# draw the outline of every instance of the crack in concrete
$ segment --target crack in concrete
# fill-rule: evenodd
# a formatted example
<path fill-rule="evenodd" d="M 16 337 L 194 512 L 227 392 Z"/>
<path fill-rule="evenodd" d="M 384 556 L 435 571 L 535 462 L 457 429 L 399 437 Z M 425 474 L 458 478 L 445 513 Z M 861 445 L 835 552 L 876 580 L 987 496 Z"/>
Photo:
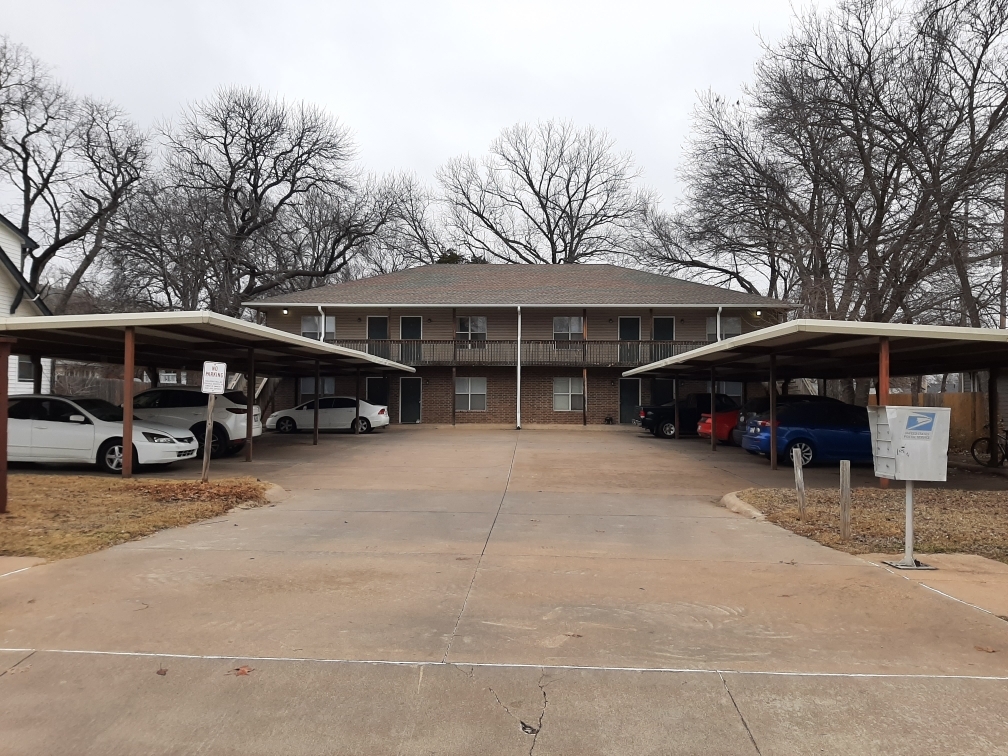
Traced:
<path fill-rule="evenodd" d="M 0 677 L 1 677 L 12 671 L 17 667 L 35 654 L 37 650 L 33 650 L 22 658 L 18 660 L 15 664 L 7 668 L 0 672 Z"/>
<path fill-rule="evenodd" d="M 528 756 L 532 756 L 537 742 L 538 736 L 541 732 L 543 721 L 548 705 L 547 695 L 544 681 L 546 674 L 544 669 L 538 682 L 538 686 L 543 696 L 543 705 L 538 720 L 537 726 L 533 728 L 522 721 L 522 727 L 523 731 L 533 733 L 533 739 Z"/>
<path fill-rule="evenodd" d="M 462 617 L 464 612 L 489 541 L 505 500 L 512 475 L 514 463 L 516 456 L 519 438 L 516 439 L 504 491 L 499 504 L 478 560 L 464 600 L 442 659 L 442 663 L 446 663 Z"/>
<path fill-rule="evenodd" d="M 749 738 L 752 743 L 757 754 L 757 756 L 761 756 L 761 752 L 748 725 L 737 704 L 729 688 L 725 679 L 719 670 L 718 675 L 722 682 L 725 690 L 731 701 Z"/>

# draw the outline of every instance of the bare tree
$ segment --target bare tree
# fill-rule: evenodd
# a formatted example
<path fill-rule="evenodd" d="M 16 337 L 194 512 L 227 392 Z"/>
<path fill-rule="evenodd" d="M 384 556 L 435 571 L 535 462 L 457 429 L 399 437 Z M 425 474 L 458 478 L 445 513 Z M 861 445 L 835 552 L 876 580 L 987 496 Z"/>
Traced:
<path fill-rule="evenodd" d="M 634 186 L 639 174 L 628 154 L 615 154 L 611 137 L 592 128 L 577 129 L 568 123 L 548 121 L 532 126 L 521 124 L 505 129 L 491 146 L 489 155 L 480 162 L 467 157 L 451 160 L 438 174 L 449 210 L 449 226 L 456 245 L 486 260 L 519 263 L 576 263 L 593 259 L 618 257 L 626 251 L 630 236 L 643 217 L 650 196 Z"/>

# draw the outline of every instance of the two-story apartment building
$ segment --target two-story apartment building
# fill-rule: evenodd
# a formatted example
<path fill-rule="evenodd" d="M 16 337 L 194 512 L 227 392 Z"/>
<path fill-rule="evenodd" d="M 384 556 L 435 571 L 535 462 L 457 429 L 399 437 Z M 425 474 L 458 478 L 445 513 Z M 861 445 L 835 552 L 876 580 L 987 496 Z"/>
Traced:
<path fill-rule="evenodd" d="M 388 405 L 392 423 L 588 423 L 632 422 L 636 404 L 671 400 L 671 384 L 620 377 L 624 370 L 780 321 L 788 306 L 767 298 L 613 265 L 510 265 L 482 264 L 426 266 L 246 303 L 264 315 L 268 326 L 376 354 L 415 367 L 416 375 L 390 378 L 375 375 L 363 376 L 362 395 L 367 401 Z M 307 376 L 278 388 L 277 409 L 315 396 L 314 376 Z M 354 395 L 355 385 L 346 378 L 322 377 L 321 395 Z M 740 386 L 723 386 L 728 393 L 742 394 Z"/>

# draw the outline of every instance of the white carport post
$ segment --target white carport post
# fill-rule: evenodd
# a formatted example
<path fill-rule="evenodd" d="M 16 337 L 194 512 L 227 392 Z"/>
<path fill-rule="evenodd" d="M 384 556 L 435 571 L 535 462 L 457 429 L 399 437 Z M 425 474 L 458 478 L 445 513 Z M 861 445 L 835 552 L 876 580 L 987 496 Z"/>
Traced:
<path fill-rule="evenodd" d="M 521 330 L 522 326 L 521 305 L 517 306 L 517 332 L 516 355 L 516 429 L 521 430 Z"/>
<path fill-rule="evenodd" d="M 133 387 L 135 367 L 135 328 L 131 326 L 126 326 L 124 336 L 123 396 L 123 427 L 122 450 L 122 477 L 129 479 L 132 475 L 132 448 L 133 426 Z"/>

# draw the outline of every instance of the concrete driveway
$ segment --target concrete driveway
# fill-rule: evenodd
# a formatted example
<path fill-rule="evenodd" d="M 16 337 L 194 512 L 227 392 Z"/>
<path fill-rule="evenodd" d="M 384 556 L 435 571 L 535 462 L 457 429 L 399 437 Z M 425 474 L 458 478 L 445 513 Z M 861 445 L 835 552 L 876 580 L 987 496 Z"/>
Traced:
<path fill-rule="evenodd" d="M 623 428 L 524 430 L 417 427 L 361 436 L 327 435 L 313 448 L 309 436 L 263 437 L 252 465 L 233 458 L 214 465 L 217 475 L 253 473 L 290 491 L 283 501 L 71 560 L 35 567 L 0 579 L 0 749 L 3 753 L 214 753 L 579 754 L 1008 753 L 1008 622 L 876 566 L 715 506 L 722 493 L 754 485 L 789 485 L 791 475 L 729 448 L 712 454 L 701 443 L 662 441 Z M 810 483 L 833 481 L 833 470 L 809 470 Z"/>

